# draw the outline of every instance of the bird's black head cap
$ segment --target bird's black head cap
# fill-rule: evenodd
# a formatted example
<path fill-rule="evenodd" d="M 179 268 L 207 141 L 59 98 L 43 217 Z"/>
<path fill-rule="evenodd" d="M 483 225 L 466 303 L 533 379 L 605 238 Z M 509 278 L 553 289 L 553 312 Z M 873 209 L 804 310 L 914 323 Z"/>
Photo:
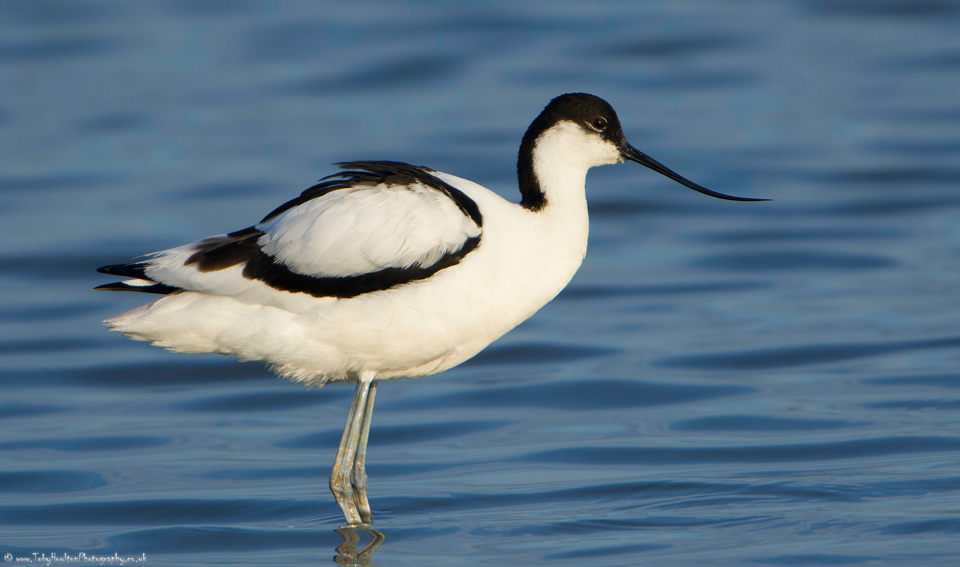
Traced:
<path fill-rule="evenodd" d="M 567 121 L 577 124 L 587 132 L 591 132 L 612 143 L 619 149 L 621 161 L 627 160 L 639 163 L 687 187 L 706 195 L 721 199 L 740 201 L 762 201 L 767 199 L 745 198 L 722 194 L 705 188 L 685 178 L 633 147 L 627 142 L 617 115 L 611 105 L 599 97 L 584 93 L 569 93 L 554 98 L 531 124 L 522 140 L 517 165 L 520 192 L 522 196 L 521 205 L 529 210 L 538 211 L 546 205 L 546 198 L 533 169 L 533 150 L 537 140 L 544 132 L 560 122 Z"/>
<path fill-rule="evenodd" d="M 599 134 L 603 138 L 619 145 L 624 141 L 623 131 L 617 115 L 612 106 L 604 100 L 594 95 L 583 93 L 567 93 L 554 98 L 531 124 L 521 142 L 517 166 L 520 192 L 522 196 L 521 205 L 530 210 L 540 210 L 546 203 L 546 199 L 533 170 L 533 148 L 540 135 L 559 122 L 568 121 L 579 125 L 586 130 Z"/>

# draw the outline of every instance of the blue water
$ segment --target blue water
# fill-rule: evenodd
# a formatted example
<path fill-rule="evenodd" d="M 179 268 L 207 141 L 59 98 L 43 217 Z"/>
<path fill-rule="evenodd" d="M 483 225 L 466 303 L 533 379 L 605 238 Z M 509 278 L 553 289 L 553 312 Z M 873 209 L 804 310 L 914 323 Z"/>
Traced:
<path fill-rule="evenodd" d="M 701 196 L 633 164 L 596 169 L 588 179 L 592 226 L 589 256 L 571 285 L 557 300 L 473 360 L 440 376 L 385 384 L 379 392 L 368 458 L 375 526 L 387 539 L 362 565 L 469 565 L 794 565 L 951 566 L 960 563 L 960 38 L 960 3 L 940 0 L 445 3 L 63 2 L 0 3 L 0 468 L 0 553 L 14 561 L 70 556 L 146 557 L 148 565 L 334 565 L 342 517 L 325 485 L 352 391 L 341 385 L 313 392 L 273 377 L 263 367 L 213 356 L 177 355 L 110 335 L 98 321 L 143 302 L 133 294 L 94 293 L 96 267 L 248 225 L 347 159 L 401 159 L 458 174 L 513 197 L 515 152 L 526 126 L 552 96 L 572 90 L 598 93 L 617 107 L 630 142 L 683 174 L 719 192 L 776 199 L 770 203 L 730 203 Z"/>

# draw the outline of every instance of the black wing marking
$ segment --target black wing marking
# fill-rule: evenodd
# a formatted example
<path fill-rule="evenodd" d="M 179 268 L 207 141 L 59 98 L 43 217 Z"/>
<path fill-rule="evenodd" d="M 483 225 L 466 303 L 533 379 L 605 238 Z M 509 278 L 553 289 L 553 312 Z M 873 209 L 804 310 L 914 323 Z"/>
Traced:
<path fill-rule="evenodd" d="M 412 266 L 404 268 L 387 268 L 374 272 L 353 276 L 329 277 L 319 277 L 301 274 L 291 270 L 268 255 L 261 252 L 256 255 L 248 262 L 243 271 L 244 277 L 261 281 L 277 290 L 295 293 L 306 293 L 314 297 L 352 298 L 367 293 L 385 290 L 397 286 L 428 278 L 443 269 L 457 264 L 480 244 L 480 237 L 474 237 L 466 240 L 460 249 L 443 256 L 430 266 Z"/>
<path fill-rule="evenodd" d="M 181 291 L 184 289 L 159 283 L 147 286 L 139 286 L 127 284 L 123 282 L 114 282 L 116 283 L 105 284 L 95 287 L 94 290 L 111 291 L 125 291 L 166 295 Z"/>
<path fill-rule="evenodd" d="M 222 236 L 208 238 L 197 243 L 198 250 L 186 261 L 184 265 L 196 265 L 197 270 L 201 272 L 217 271 L 246 262 L 260 251 L 255 241 L 264 234 L 253 226 L 249 228 Z M 97 272 L 123 277 L 151 281 L 156 281 L 146 274 L 146 269 L 151 266 L 150 260 L 125 264 L 110 265 L 98 268 Z M 170 294 L 184 289 L 158 282 L 153 285 L 133 285 L 122 282 L 116 282 L 95 287 L 94 290 L 111 291 L 127 291 L 160 294 Z"/>
<path fill-rule="evenodd" d="M 183 291 L 180 288 L 160 283 L 156 283 L 142 286 L 132 285 L 122 282 L 116 282 L 114 283 L 106 284 L 95 287 L 94 290 L 111 291 L 129 291 L 145 293 L 164 294 L 170 294 L 179 291 Z M 100 273 L 149 281 L 154 281 L 145 274 L 145 268 L 149 265 L 148 262 L 135 262 L 135 263 L 111 265 L 101 267 L 96 270 Z"/>
<path fill-rule="evenodd" d="M 257 241 L 264 233 L 255 227 L 249 228 L 222 236 L 208 238 L 197 243 L 198 250 L 189 257 L 185 264 L 186 266 L 195 265 L 200 272 L 209 272 L 222 270 L 248 261 L 261 251 Z"/>
<path fill-rule="evenodd" d="M 270 220 L 292 208 L 336 190 L 354 187 L 368 187 L 380 185 L 407 185 L 418 183 L 439 191 L 452 200 L 465 215 L 469 216 L 478 227 L 482 225 L 482 216 L 476 203 L 459 190 L 433 175 L 434 170 L 401 162 L 389 161 L 355 161 L 335 163 L 345 171 L 322 178 L 319 183 L 307 189 L 299 196 L 281 205 L 262 219 L 261 223 Z"/>
<path fill-rule="evenodd" d="M 257 240 L 266 233 L 254 226 L 227 235 L 208 238 L 195 244 L 195 252 L 184 262 L 184 266 L 194 266 L 198 272 L 213 272 L 244 264 L 242 274 L 245 279 L 260 281 L 277 290 L 295 293 L 306 293 L 314 297 L 350 298 L 367 293 L 379 291 L 430 277 L 443 269 L 457 264 L 480 244 L 480 235 L 466 239 L 459 249 L 446 254 L 428 266 L 390 267 L 364 274 L 349 276 L 313 276 L 296 272 L 263 251 Z M 339 189 L 385 185 L 409 185 L 418 183 L 438 191 L 450 198 L 462 213 L 469 217 L 478 227 L 482 226 L 482 216 L 476 202 L 456 188 L 432 175 L 433 170 L 400 162 L 384 161 L 357 161 L 336 164 L 347 171 L 326 177 L 296 198 L 285 203 L 264 217 L 261 223 L 274 219 L 290 209 Z M 149 261 L 107 266 L 98 269 L 102 273 L 154 282 L 145 272 L 153 264 Z M 113 291 L 134 291 L 147 293 L 168 294 L 185 290 L 162 282 L 140 286 L 118 282 L 99 286 L 95 289 Z"/>
<path fill-rule="evenodd" d="M 134 262 L 136 263 L 121 264 L 104 266 L 97 269 L 99 273 L 118 276 L 125 277 L 149 280 L 145 273 L 145 268 L 150 264 L 147 262 Z"/>

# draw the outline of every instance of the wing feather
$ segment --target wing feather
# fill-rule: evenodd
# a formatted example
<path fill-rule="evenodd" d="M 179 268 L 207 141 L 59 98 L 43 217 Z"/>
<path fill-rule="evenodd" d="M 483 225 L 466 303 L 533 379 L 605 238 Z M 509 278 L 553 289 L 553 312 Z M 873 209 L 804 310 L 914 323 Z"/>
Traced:
<path fill-rule="evenodd" d="M 475 202 L 453 186 L 432 175 L 432 170 L 395 162 L 349 162 L 341 166 L 354 169 L 327 178 L 267 215 L 259 225 L 225 235 L 217 236 L 155 254 L 140 262 L 103 268 L 104 272 L 136 278 L 119 284 L 108 284 L 100 289 L 170 293 L 185 289 L 221 295 L 242 295 L 257 287 L 258 282 L 280 291 L 309 294 L 318 297 L 350 297 L 422 279 L 455 264 L 480 244 L 483 219 Z"/>

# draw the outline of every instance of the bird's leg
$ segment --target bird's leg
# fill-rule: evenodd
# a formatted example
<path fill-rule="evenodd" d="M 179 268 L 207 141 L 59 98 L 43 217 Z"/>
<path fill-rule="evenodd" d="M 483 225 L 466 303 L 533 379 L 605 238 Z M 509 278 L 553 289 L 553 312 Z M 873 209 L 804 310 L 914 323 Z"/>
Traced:
<path fill-rule="evenodd" d="M 365 469 L 365 457 L 371 424 L 376 393 L 377 383 L 373 381 L 371 385 L 363 414 L 361 431 L 353 469 L 352 483 L 354 500 L 360 516 L 364 524 L 370 523 L 372 519 L 371 509 L 366 491 L 368 479 Z"/>
<path fill-rule="evenodd" d="M 330 488 L 348 524 L 353 526 L 363 524 L 354 499 L 351 481 L 366 403 L 372 380 L 368 379 L 358 379 L 355 393 L 330 479 Z"/>

